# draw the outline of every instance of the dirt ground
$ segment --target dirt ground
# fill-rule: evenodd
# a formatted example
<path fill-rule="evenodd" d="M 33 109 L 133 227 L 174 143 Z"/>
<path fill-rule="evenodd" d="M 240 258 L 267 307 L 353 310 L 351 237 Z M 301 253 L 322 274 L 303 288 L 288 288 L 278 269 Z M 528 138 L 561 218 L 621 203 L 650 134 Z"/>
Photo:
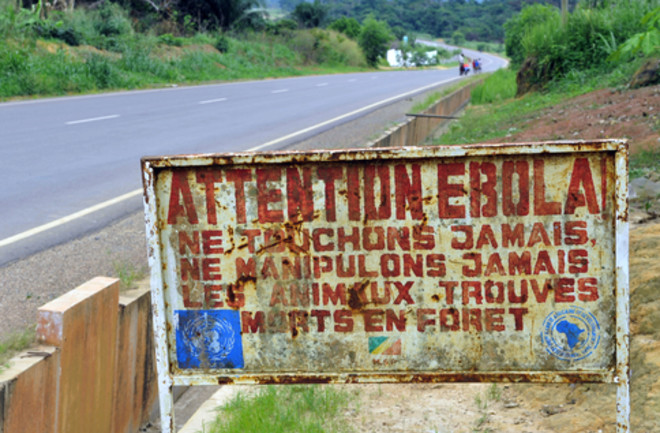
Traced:
<path fill-rule="evenodd" d="M 359 398 L 345 414 L 356 431 L 390 433 L 417 432 L 430 433 L 495 432 L 545 433 L 550 432 L 575 433 L 610 433 L 616 430 L 615 386 L 596 384 L 568 385 L 492 384 L 446 384 L 392 385 L 357 385 Z M 657 195 L 651 208 L 631 199 L 630 272 L 631 300 L 631 382 L 632 432 L 660 432 L 660 259 L 660 221 L 650 209 L 657 209 L 659 202 Z M 628 138 L 632 154 L 660 146 L 660 85 L 636 90 L 602 90 L 578 97 L 544 111 L 519 128 L 519 132 L 498 141 L 503 142 L 518 142 L 571 139 Z M 658 182 L 660 173 L 649 173 L 649 177 Z"/>

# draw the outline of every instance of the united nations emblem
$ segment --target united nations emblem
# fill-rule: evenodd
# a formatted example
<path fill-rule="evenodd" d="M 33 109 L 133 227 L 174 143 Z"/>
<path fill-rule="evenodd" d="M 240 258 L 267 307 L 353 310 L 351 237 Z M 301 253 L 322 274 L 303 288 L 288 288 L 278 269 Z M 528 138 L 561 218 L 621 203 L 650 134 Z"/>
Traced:
<path fill-rule="evenodd" d="M 235 334 L 231 326 L 227 320 L 211 316 L 204 314 L 187 323 L 183 330 L 184 341 L 188 348 L 189 352 L 195 356 L 206 356 L 210 362 L 215 362 L 220 361 L 226 358 L 233 348 L 235 340 Z"/>
<path fill-rule="evenodd" d="M 197 310 L 177 310 L 178 325 L 176 332 L 177 357 L 180 368 L 243 368 L 242 346 L 240 335 L 240 322 L 236 311 L 218 310 L 201 311 Z"/>
<path fill-rule="evenodd" d="M 542 326 L 541 337 L 548 353 L 562 360 L 571 361 L 581 360 L 591 355 L 598 345 L 600 340 L 600 325 L 593 314 L 580 307 L 573 306 L 561 311 L 549 313 Z"/>

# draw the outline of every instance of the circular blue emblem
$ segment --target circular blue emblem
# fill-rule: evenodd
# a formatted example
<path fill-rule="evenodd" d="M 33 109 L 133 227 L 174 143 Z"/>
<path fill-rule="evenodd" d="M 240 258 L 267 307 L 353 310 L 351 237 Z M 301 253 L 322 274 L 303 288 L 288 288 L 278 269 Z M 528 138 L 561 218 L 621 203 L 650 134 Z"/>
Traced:
<path fill-rule="evenodd" d="M 235 333 L 231 325 L 227 320 L 207 314 L 203 314 L 186 323 L 182 331 L 184 342 L 189 353 L 196 357 L 203 356 L 210 362 L 217 362 L 221 361 L 227 357 L 233 349 L 235 341 Z"/>
<path fill-rule="evenodd" d="M 561 311 L 549 313 L 542 326 L 541 337 L 548 353 L 562 360 L 571 361 L 580 360 L 590 355 L 598 346 L 600 339 L 600 325 L 593 314 L 580 307 L 573 306 Z"/>

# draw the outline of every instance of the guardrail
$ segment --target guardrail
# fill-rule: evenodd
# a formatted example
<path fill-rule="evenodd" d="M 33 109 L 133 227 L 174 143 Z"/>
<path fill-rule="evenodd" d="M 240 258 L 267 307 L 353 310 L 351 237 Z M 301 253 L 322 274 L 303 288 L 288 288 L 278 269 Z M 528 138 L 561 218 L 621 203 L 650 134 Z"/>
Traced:
<path fill-rule="evenodd" d="M 435 130 L 450 119 L 446 118 L 454 118 L 456 113 L 460 111 L 469 101 L 472 89 L 483 82 L 479 80 L 471 83 L 442 98 L 426 110 L 418 115 L 413 116 L 405 122 L 388 130 L 380 137 L 368 144 L 368 147 L 397 147 L 414 146 L 423 144 Z"/>

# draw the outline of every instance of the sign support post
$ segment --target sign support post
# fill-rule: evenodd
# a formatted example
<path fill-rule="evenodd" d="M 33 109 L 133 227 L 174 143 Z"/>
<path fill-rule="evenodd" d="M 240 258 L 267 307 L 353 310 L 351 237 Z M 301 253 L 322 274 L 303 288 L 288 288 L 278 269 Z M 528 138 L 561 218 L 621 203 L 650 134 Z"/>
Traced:
<path fill-rule="evenodd" d="M 175 433 L 173 382 L 169 367 L 170 363 L 167 347 L 167 323 L 164 299 L 162 273 L 160 272 L 161 260 L 159 233 L 157 222 L 157 204 L 153 180 L 154 170 L 147 161 L 143 166 L 143 182 L 145 187 L 143 204 L 144 204 L 149 266 L 152 271 L 150 280 L 152 313 L 155 347 L 155 359 L 159 396 L 159 407 L 162 433 Z"/>
<path fill-rule="evenodd" d="M 629 301 L 630 297 L 629 282 L 629 252 L 628 189 L 628 163 L 629 155 L 628 146 L 620 148 L 615 157 L 617 210 L 616 215 L 616 268 L 617 290 L 616 296 L 617 304 L 616 318 L 617 332 L 616 358 L 617 368 L 615 379 L 617 383 L 616 407 L 617 413 L 617 433 L 630 433 L 630 357 L 629 353 L 630 345 L 630 314 Z"/>

